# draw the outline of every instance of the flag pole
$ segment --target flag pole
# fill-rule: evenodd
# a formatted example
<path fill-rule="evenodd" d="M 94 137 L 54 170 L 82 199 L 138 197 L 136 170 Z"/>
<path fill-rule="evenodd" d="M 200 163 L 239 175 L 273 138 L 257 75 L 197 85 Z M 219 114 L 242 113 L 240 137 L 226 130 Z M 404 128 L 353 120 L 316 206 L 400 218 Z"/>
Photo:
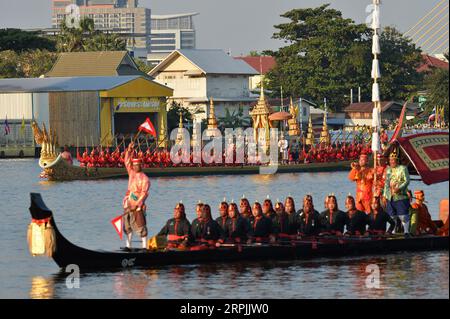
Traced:
<path fill-rule="evenodd" d="M 372 117 L 372 126 L 374 130 L 372 137 L 372 146 L 374 166 L 374 179 L 373 188 L 375 188 L 377 183 L 377 176 L 376 172 L 377 168 L 377 155 L 380 150 L 379 143 L 379 133 L 381 126 L 381 103 L 379 85 L 378 80 L 381 76 L 380 71 L 379 60 L 378 58 L 381 52 L 380 47 L 379 38 L 381 33 L 380 14 L 380 10 L 381 0 L 373 0 L 373 5 L 372 20 L 371 27 L 373 31 L 372 51 L 373 57 L 371 74 L 373 79 L 372 94 L 372 102 L 374 103 L 374 107 Z"/>

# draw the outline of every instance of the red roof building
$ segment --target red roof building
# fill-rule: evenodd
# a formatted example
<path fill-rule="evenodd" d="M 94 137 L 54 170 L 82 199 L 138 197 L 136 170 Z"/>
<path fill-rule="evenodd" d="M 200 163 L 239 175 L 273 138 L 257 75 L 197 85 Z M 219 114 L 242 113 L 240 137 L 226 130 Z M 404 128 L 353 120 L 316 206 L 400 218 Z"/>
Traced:
<path fill-rule="evenodd" d="M 235 57 L 235 59 L 242 60 L 244 61 L 257 71 L 259 73 L 260 73 L 262 69 L 262 74 L 266 74 L 276 66 L 276 62 L 274 57 L 270 56 L 248 56 L 244 57 Z"/>
<path fill-rule="evenodd" d="M 429 55 L 423 54 L 423 64 L 418 67 L 417 70 L 419 72 L 427 72 L 429 71 L 433 68 L 439 68 L 449 70 L 449 63 L 440 59 L 437 58 Z"/>

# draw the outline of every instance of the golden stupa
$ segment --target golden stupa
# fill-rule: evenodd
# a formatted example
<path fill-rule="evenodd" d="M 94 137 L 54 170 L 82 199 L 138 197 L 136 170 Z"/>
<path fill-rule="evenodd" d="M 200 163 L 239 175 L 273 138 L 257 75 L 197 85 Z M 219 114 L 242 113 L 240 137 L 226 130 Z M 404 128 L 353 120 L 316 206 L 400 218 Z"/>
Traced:
<path fill-rule="evenodd" d="M 215 108 L 213 98 L 210 98 L 210 103 L 209 114 L 207 120 L 207 133 L 206 131 L 207 136 L 212 137 L 210 136 L 215 136 L 218 134 L 217 129 L 218 129 L 218 125 L 217 120 L 215 114 Z"/>
<path fill-rule="evenodd" d="M 289 136 L 298 137 L 301 133 L 298 121 L 297 120 L 299 111 L 298 106 L 294 106 L 293 100 L 291 96 L 290 103 L 289 112 L 292 116 L 292 118 L 288 120 L 288 124 L 289 130 L 288 132 Z"/>
<path fill-rule="evenodd" d="M 307 135 L 305 145 L 315 146 L 313 145 L 315 144 L 314 135 L 312 121 L 311 114 L 309 118 L 309 119 Z"/>
<path fill-rule="evenodd" d="M 324 113 L 323 125 L 321 134 L 320 139 L 320 144 L 325 144 L 323 145 L 327 146 L 331 144 L 331 138 L 328 130 L 327 123 L 327 113 Z"/>
<path fill-rule="evenodd" d="M 270 128 L 272 128 L 272 124 L 269 120 L 269 115 L 273 113 L 271 107 L 266 100 L 264 92 L 263 79 L 261 81 L 261 92 L 260 97 L 255 107 L 249 113 L 252 119 L 253 125 L 254 134 L 255 142 L 259 141 L 259 134 L 258 129 L 265 129 L 265 133 L 266 151 L 270 143 Z"/>
<path fill-rule="evenodd" d="M 182 112 L 180 112 L 179 115 L 179 125 L 177 133 L 176 142 L 176 144 L 183 144 L 184 138 L 183 121 Z"/>

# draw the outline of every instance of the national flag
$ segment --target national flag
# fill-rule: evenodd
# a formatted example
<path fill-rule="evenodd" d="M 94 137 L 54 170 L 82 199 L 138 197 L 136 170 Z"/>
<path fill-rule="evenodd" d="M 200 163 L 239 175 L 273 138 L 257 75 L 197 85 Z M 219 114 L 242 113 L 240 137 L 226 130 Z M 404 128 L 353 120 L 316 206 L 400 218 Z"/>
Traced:
<path fill-rule="evenodd" d="M 122 241 L 123 235 L 123 217 L 122 215 L 115 218 L 111 221 L 112 224 L 119 236 Z"/>
<path fill-rule="evenodd" d="M 154 127 L 149 118 L 146 118 L 146 121 L 140 125 L 138 129 L 139 131 L 143 131 L 155 137 L 156 139 L 156 131 Z"/>
<path fill-rule="evenodd" d="M 399 121 L 395 129 L 394 133 L 389 142 L 389 144 L 390 144 L 398 138 L 401 137 L 405 120 L 406 118 L 406 111 L 408 102 L 405 102 L 405 103 L 403 106 L 399 119 Z"/>
<path fill-rule="evenodd" d="M 5 135 L 9 135 L 11 132 L 11 131 L 8 121 L 7 116 L 6 116 L 4 124 Z"/>

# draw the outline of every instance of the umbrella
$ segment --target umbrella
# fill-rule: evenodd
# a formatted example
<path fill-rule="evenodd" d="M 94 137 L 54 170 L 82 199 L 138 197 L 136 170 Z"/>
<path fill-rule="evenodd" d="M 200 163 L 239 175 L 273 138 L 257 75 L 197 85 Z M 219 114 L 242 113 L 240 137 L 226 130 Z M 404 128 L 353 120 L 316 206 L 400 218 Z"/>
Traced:
<path fill-rule="evenodd" d="M 270 115 L 269 118 L 270 121 L 281 121 L 288 120 L 292 118 L 292 116 L 290 113 L 283 111 L 279 112 L 277 112 Z"/>

